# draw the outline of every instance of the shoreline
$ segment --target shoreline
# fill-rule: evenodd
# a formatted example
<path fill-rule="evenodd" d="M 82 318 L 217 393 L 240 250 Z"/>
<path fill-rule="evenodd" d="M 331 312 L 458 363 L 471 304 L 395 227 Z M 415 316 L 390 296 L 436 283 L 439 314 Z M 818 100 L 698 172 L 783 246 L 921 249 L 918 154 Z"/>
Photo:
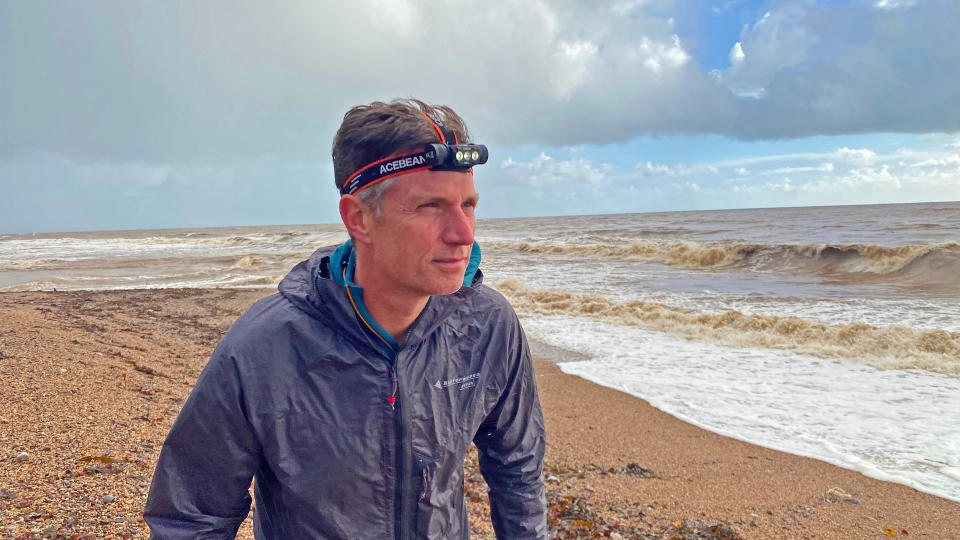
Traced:
<path fill-rule="evenodd" d="M 138 538 L 147 534 L 139 515 L 163 438 L 214 346 L 232 322 L 248 306 L 274 289 L 154 289 L 146 290 L 0 293 L 0 383 L 4 388 L 0 424 L 0 538 L 31 534 L 68 538 L 73 533 Z M 660 411 L 640 398 L 564 373 L 550 357 L 537 350 L 535 363 L 548 436 L 545 474 L 553 526 L 575 527 L 580 521 L 613 538 L 713 538 L 693 535 L 726 527 L 742 538 L 890 538 L 889 533 L 932 539 L 960 538 L 960 504 L 820 461 L 768 449 L 707 431 Z M 465 475 L 473 536 L 481 538 L 490 530 L 485 513 L 485 488 L 468 461 Z M 248 518 L 237 538 L 251 538 Z"/>
<path fill-rule="evenodd" d="M 897 484 L 941 499 L 960 504 L 960 497 L 957 498 L 923 489 L 911 484 L 911 479 L 879 471 L 871 474 L 870 470 L 858 469 L 839 459 L 832 460 L 825 457 L 798 452 L 757 443 L 736 434 L 718 431 L 696 420 L 672 413 L 652 405 L 643 397 L 632 394 L 628 391 L 608 386 L 602 382 L 577 374 L 564 371 L 565 374 L 583 378 L 591 383 L 625 393 L 678 420 L 722 437 L 733 439 L 748 444 L 761 447 L 795 456 L 816 460 L 847 470 L 858 473 L 875 480 Z"/>

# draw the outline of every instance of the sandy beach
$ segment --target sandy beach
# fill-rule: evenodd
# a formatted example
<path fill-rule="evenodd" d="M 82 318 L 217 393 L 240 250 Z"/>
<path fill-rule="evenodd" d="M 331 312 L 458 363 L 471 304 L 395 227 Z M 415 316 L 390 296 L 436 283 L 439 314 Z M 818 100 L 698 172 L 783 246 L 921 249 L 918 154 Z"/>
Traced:
<path fill-rule="evenodd" d="M 140 514 L 163 439 L 214 346 L 238 314 L 271 290 L 171 289 L 130 291 L 0 293 L 0 538 L 144 538 L 149 534 Z M 880 481 L 826 463 L 762 448 L 702 430 L 654 409 L 640 399 L 564 374 L 547 358 L 536 359 L 539 389 L 548 428 L 546 475 L 552 529 L 558 537 L 665 538 L 784 538 L 835 539 L 909 537 L 940 539 L 960 538 L 960 505 L 901 485 Z M 466 464 L 467 495 L 475 537 L 490 536 L 484 486 L 470 457 Z M 249 518 L 237 537 L 252 538 Z"/>

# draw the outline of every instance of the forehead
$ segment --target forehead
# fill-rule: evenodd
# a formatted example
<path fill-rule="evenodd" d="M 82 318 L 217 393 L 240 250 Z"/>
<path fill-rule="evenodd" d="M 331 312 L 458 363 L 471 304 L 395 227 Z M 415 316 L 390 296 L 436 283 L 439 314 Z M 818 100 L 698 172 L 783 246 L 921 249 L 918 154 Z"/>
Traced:
<path fill-rule="evenodd" d="M 474 186 L 473 177 L 471 173 L 460 171 L 439 171 L 425 170 L 400 176 L 394 187 L 387 192 L 387 196 L 399 201 L 414 198 L 426 198 L 461 199 L 476 198 L 478 195 Z"/>

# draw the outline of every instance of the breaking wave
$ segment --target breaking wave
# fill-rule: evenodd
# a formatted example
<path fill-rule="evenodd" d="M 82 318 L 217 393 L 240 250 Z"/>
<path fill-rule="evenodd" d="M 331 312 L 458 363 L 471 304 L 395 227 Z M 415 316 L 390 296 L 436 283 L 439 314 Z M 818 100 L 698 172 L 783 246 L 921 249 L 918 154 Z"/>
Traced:
<path fill-rule="evenodd" d="M 33 260 L 26 260 L 0 261 L 0 272 L 5 271 L 18 271 L 62 268 L 67 267 L 72 261 L 60 259 L 37 259 Z"/>
<path fill-rule="evenodd" d="M 161 236 L 153 236 L 140 240 L 136 240 L 133 242 L 142 242 L 146 244 L 190 244 L 205 245 L 228 246 L 251 246 L 258 243 L 254 240 L 245 236 L 232 236 L 229 238 L 196 238 Z"/>
<path fill-rule="evenodd" d="M 240 269 L 251 268 L 262 264 L 265 262 L 262 256 L 255 255 L 246 255 L 238 259 L 231 267 L 235 269 Z"/>
<path fill-rule="evenodd" d="M 550 253 L 569 254 L 593 257 L 606 257 L 659 263 L 691 269 L 742 268 L 767 271 L 808 272 L 825 275 L 852 274 L 888 275 L 904 272 L 920 278 L 925 268 L 916 268 L 926 265 L 931 272 L 949 266 L 960 269 L 960 245 L 954 242 L 914 244 L 894 247 L 859 244 L 763 244 L 731 241 L 702 243 L 691 241 L 638 240 L 628 245 L 562 245 L 495 242 L 490 247 L 536 253 Z M 952 272 L 952 281 L 960 284 L 960 272 Z M 937 273 L 937 281 L 951 277 Z"/>
<path fill-rule="evenodd" d="M 339 245 L 343 243 L 342 241 L 337 242 L 335 241 L 328 241 L 325 240 L 321 241 L 315 241 L 307 242 L 304 246 L 310 249 L 318 249 L 322 247 L 335 246 Z"/>
<path fill-rule="evenodd" d="M 308 232 L 291 231 L 287 232 L 268 234 L 262 236 L 256 235 L 252 238 L 245 236 L 218 237 L 207 234 L 198 234 L 190 233 L 184 236 L 154 236 L 141 239 L 124 239 L 128 242 L 154 244 L 207 245 L 216 246 L 249 246 L 259 244 L 265 245 L 280 244 L 285 244 L 308 235 Z"/>
<path fill-rule="evenodd" d="M 758 244 L 703 244 L 691 241 L 683 242 L 674 242 L 650 240 L 638 240 L 629 245 L 559 245 L 523 243 L 508 243 L 502 242 L 489 244 L 492 248 L 512 249 L 525 252 L 571 254 L 585 256 L 618 258 L 651 262 L 658 262 L 675 266 L 694 268 L 711 268 L 731 265 L 742 260 L 764 247 Z"/>
<path fill-rule="evenodd" d="M 274 242 L 284 242 L 305 236 L 309 234 L 308 232 L 296 231 L 298 232 L 287 232 L 274 234 L 270 235 L 270 240 Z"/>
<path fill-rule="evenodd" d="M 233 286 L 242 287 L 274 286 L 276 286 L 285 276 L 285 274 L 277 274 L 279 275 L 257 277 L 241 280 L 233 284 Z"/>
<path fill-rule="evenodd" d="M 226 238 L 175 237 L 171 237 L 155 236 L 141 239 L 130 239 L 125 241 L 135 243 L 158 244 L 176 244 L 207 245 L 242 246 L 247 246 L 256 244 L 257 242 L 250 238 L 242 236 L 237 236 Z"/>
<path fill-rule="evenodd" d="M 941 330 L 918 330 L 901 326 L 879 327 L 861 323 L 827 324 L 796 317 L 748 314 L 736 311 L 712 314 L 645 301 L 616 302 L 604 297 L 552 290 L 529 289 L 513 279 L 496 284 L 496 288 L 508 298 L 519 312 L 533 314 L 561 314 L 590 317 L 617 324 L 629 325 L 734 347 L 758 347 L 789 350 L 808 355 L 848 359 L 885 369 L 921 369 L 960 378 L 960 334 Z"/>
<path fill-rule="evenodd" d="M 64 278 L 58 278 L 54 277 L 49 279 L 32 281 L 30 282 L 17 284 L 4 287 L 0 287 L 0 292 L 22 292 L 45 291 L 52 291 L 58 288 L 68 289 L 75 287 L 75 282 Z"/>

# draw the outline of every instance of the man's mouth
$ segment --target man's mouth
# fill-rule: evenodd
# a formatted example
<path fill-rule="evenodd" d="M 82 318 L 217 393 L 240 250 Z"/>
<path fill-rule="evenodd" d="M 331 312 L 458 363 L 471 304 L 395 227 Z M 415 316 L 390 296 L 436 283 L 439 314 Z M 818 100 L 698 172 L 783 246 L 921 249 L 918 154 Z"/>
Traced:
<path fill-rule="evenodd" d="M 438 265 L 442 267 L 449 268 L 455 268 L 462 267 L 466 261 L 466 257 L 452 257 L 450 258 L 442 258 L 434 259 L 433 262 Z"/>

